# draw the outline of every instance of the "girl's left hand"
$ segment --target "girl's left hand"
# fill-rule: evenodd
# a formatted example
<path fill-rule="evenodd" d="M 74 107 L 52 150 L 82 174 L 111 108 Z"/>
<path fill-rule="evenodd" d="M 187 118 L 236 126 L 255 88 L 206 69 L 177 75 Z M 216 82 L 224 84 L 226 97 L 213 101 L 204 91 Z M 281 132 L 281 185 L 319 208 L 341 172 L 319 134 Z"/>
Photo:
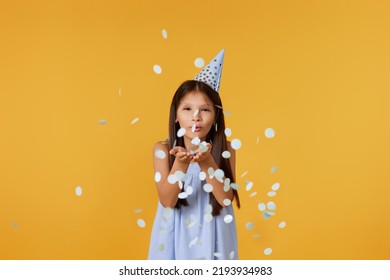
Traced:
<path fill-rule="evenodd" d="M 191 162 L 198 162 L 198 163 L 203 161 L 211 156 L 211 152 L 212 146 L 210 143 L 206 143 L 207 150 L 203 152 L 202 152 L 200 148 L 199 148 L 193 156 Z"/>

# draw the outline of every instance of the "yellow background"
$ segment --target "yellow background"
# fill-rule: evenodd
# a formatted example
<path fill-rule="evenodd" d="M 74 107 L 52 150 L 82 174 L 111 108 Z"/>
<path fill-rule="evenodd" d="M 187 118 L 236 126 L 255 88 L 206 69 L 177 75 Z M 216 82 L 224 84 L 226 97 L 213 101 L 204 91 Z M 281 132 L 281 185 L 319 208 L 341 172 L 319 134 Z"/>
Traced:
<path fill-rule="evenodd" d="M 157 202 L 152 163 L 152 145 L 167 136 L 169 106 L 173 93 L 182 81 L 193 78 L 200 70 L 193 63 L 200 56 L 207 64 L 221 49 L 225 48 L 225 61 L 220 92 L 227 114 L 224 118 L 234 134 L 228 139 L 239 138 L 243 146 L 237 153 L 237 174 L 243 208 L 236 212 L 239 240 L 239 258 L 244 259 L 390 259 L 390 186 L 389 182 L 390 150 L 389 76 L 390 72 L 390 6 L 387 1 L 217 1 L 1 1 L 0 9 L 0 259 L 145 259 Z M 276 215 L 265 221 L 256 205 L 271 200 L 277 204 Z M 266 194 L 275 182 L 281 183 L 276 196 L 271 199 Z M 263 133 L 268 126 L 276 130 L 276 137 L 268 140 Z M 255 183 L 251 192 L 245 191 L 245 179 Z M 162 66 L 162 75 L 152 72 L 155 64 Z M 146 228 L 137 227 L 137 219 L 145 219 Z M 83 194 L 79 198 L 75 193 L 76 186 L 82 186 Z M 254 230 L 246 230 L 246 222 L 254 222 Z M 265 256 L 264 248 L 273 248 L 272 255 Z M 168 39 L 162 38 L 162 28 L 168 31 Z M 287 221 L 284 229 L 277 228 L 280 221 Z M 273 166 L 279 167 L 276 173 L 269 172 Z M 259 193 L 253 197 L 248 196 L 253 190 Z M 140 121 L 131 124 L 138 116 Z"/>

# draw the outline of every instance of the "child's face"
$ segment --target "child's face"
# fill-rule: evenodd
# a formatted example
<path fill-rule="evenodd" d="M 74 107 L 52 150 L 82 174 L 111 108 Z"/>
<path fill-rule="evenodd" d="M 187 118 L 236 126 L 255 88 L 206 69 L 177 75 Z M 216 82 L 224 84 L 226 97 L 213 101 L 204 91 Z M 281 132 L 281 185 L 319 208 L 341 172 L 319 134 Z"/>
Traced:
<path fill-rule="evenodd" d="M 197 136 L 203 141 L 212 127 L 215 117 L 215 109 L 210 99 L 204 93 L 200 92 L 191 92 L 186 95 L 181 101 L 177 110 L 176 115 L 176 121 L 179 122 L 181 128 L 186 128 L 186 133 L 184 136 L 187 143 Z"/>

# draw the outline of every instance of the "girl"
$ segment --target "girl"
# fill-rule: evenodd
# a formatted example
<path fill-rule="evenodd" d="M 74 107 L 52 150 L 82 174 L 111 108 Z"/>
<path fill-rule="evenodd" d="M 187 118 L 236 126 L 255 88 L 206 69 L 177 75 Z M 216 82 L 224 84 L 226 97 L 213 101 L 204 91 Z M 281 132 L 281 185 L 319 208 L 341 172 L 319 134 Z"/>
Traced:
<path fill-rule="evenodd" d="M 169 137 L 167 142 L 158 142 L 153 148 L 155 176 L 159 200 L 157 212 L 152 231 L 148 259 L 237 259 L 237 236 L 233 208 L 231 203 L 235 198 L 238 208 L 240 205 L 235 183 L 235 152 L 227 141 L 224 133 L 225 127 L 222 105 L 218 92 L 224 52 L 222 51 L 194 79 L 184 82 L 177 90 L 172 100 L 170 111 L 169 128 Z"/>

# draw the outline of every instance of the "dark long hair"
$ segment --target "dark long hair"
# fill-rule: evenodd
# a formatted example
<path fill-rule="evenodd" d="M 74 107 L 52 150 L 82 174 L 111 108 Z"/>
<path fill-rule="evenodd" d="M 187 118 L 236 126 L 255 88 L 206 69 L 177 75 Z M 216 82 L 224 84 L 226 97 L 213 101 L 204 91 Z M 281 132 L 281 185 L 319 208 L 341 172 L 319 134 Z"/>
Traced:
<path fill-rule="evenodd" d="M 180 128 L 179 122 L 176 122 L 176 114 L 181 101 L 183 97 L 192 92 L 198 92 L 206 94 L 213 104 L 215 109 L 215 121 L 207 136 L 205 142 L 212 142 L 212 149 L 211 153 L 218 167 L 223 170 L 226 178 L 230 178 L 231 182 L 235 182 L 235 179 L 233 175 L 229 159 L 222 158 L 222 152 L 228 150 L 228 145 L 226 137 L 224 133 L 225 128 L 225 124 L 222 106 L 222 102 L 218 93 L 205 83 L 193 80 L 189 80 L 182 83 L 176 91 L 171 102 L 169 122 L 169 137 L 168 141 L 169 145 L 169 149 L 171 149 L 175 146 L 180 146 L 185 148 L 184 139 L 183 137 L 177 138 L 177 133 Z M 213 217 L 219 215 L 222 207 L 217 201 L 212 193 L 209 194 L 211 204 L 213 209 L 212 213 Z M 179 199 L 175 207 L 178 208 L 189 205 L 187 199 Z M 238 193 L 234 188 L 233 193 L 238 208 L 240 207 L 240 203 Z M 175 158 L 172 154 L 169 158 L 170 169 L 172 168 Z"/>

